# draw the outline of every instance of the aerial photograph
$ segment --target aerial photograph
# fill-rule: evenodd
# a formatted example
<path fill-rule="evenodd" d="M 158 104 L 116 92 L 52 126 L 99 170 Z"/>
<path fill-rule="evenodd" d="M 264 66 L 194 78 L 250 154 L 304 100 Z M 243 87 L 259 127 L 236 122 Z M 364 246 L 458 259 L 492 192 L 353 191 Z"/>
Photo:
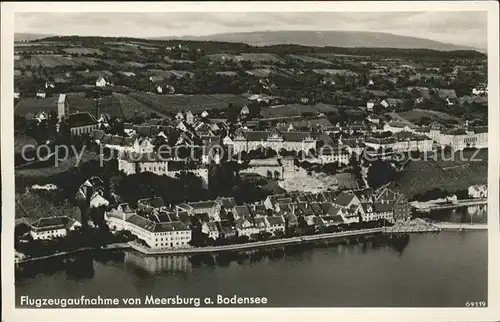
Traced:
<path fill-rule="evenodd" d="M 488 308 L 488 298 L 488 90 L 487 11 L 376 12 L 16 12 L 14 18 L 14 159 L 15 189 L 15 308 L 238 307 L 383 307 Z"/>

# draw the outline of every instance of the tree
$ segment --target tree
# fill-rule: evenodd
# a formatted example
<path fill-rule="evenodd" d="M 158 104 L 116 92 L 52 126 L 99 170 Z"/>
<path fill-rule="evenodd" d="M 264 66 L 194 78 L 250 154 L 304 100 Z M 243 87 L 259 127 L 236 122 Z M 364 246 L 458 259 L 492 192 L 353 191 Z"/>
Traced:
<path fill-rule="evenodd" d="M 376 189 L 389 182 L 393 180 L 395 172 L 391 165 L 389 161 L 381 160 L 380 159 L 373 162 L 368 170 L 367 179 L 369 186 Z"/>

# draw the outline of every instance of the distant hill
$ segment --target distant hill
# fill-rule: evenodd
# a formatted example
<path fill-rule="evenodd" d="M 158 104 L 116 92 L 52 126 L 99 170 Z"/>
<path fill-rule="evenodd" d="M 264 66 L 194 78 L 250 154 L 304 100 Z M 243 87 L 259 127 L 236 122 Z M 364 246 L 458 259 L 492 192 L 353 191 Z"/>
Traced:
<path fill-rule="evenodd" d="M 14 36 L 14 41 L 30 41 L 44 38 L 53 36 L 55 35 L 46 34 L 42 34 L 24 33 L 15 33 Z"/>
<path fill-rule="evenodd" d="M 216 34 L 207 36 L 189 36 L 177 38 L 183 40 L 213 41 L 228 42 L 240 42 L 255 46 L 266 46 L 284 44 L 293 44 L 307 46 L 360 47 L 371 48 L 397 48 L 408 49 L 417 48 L 447 51 L 456 50 L 478 50 L 483 52 L 485 51 L 470 47 L 444 43 L 422 38 L 403 36 L 388 33 L 353 31 L 260 31 L 258 32 L 245 32 Z M 172 37 L 163 37 L 158 39 L 172 39 Z"/>

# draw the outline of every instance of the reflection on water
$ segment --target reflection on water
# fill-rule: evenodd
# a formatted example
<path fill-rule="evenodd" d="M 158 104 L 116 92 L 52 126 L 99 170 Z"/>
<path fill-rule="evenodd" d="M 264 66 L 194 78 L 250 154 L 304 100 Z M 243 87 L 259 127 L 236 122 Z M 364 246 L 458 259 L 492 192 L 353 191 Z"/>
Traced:
<path fill-rule="evenodd" d="M 206 267 L 208 268 L 217 266 L 222 267 L 228 266 L 232 263 L 243 265 L 259 262 L 276 261 L 285 257 L 295 257 L 299 259 L 303 259 L 303 255 L 313 248 L 329 248 L 336 251 L 337 254 L 352 253 L 365 253 L 370 249 L 380 249 L 384 247 L 393 251 L 400 255 L 403 253 L 410 241 L 410 234 L 398 234 L 385 236 L 380 235 L 368 237 L 364 236 L 338 241 L 324 241 L 316 243 L 290 245 L 263 249 L 251 250 L 240 252 L 227 252 L 212 254 L 200 254 L 177 256 L 163 256 L 159 255 L 149 256 L 136 251 L 125 251 L 124 263 L 139 269 L 152 275 L 156 275 L 167 272 L 172 273 L 180 272 L 187 273 L 191 272 L 193 268 Z"/>
<path fill-rule="evenodd" d="M 316 244 L 302 244 L 236 253 L 227 253 L 186 256 L 147 256 L 131 251 L 110 251 L 81 254 L 70 260 L 53 259 L 22 266 L 23 271 L 16 276 L 16 305 L 20 306 L 19 299 L 22 294 L 32 297 L 94 297 L 98 295 L 118 298 L 147 296 L 166 297 L 178 295 L 186 297 L 213 297 L 217 294 L 247 296 L 267 296 L 271 307 L 461 307 L 471 298 L 486 300 L 488 275 L 487 235 L 485 231 L 472 232 L 446 232 L 409 235 L 375 236 L 323 242 Z"/>
<path fill-rule="evenodd" d="M 414 213 L 414 217 L 423 217 L 438 221 L 458 223 L 480 223 L 482 224 L 487 223 L 487 204 L 479 205 L 467 207 L 462 207 L 451 210 L 447 209 L 433 211 L 430 213 L 425 214 L 419 213 Z"/>
<path fill-rule="evenodd" d="M 141 268 L 145 271 L 151 274 L 157 274 L 164 271 L 173 272 L 188 272 L 191 270 L 191 266 L 189 260 L 187 256 L 146 256 L 136 251 L 125 251 L 124 263 L 132 265 Z"/>

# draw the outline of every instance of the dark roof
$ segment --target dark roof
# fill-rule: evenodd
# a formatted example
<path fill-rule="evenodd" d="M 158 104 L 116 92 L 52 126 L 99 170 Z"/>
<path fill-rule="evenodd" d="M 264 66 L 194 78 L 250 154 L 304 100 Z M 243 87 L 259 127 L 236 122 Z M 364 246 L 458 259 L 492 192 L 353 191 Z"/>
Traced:
<path fill-rule="evenodd" d="M 484 127 L 477 127 L 472 130 L 476 133 L 488 133 L 488 127 L 486 126 L 482 126 Z"/>
<path fill-rule="evenodd" d="M 280 133 L 282 134 L 284 141 L 293 142 L 300 142 L 311 136 L 312 135 L 308 132 L 284 132 Z"/>
<path fill-rule="evenodd" d="M 222 205 L 225 209 L 231 209 L 235 207 L 236 207 L 236 202 L 234 197 L 229 197 L 225 198 L 219 197 L 216 201 Z"/>
<path fill-rule="evenodd" d="M 344 193 L 339 194 L 335 200 L 335 204 L 337 204 L 343 206 L 347 206 L 356 196 L 353 194 L 342 192 Z"/>
<path fill-rule="evenodd" d="M 100 140 L 105 136 L 105 132 L 101 130 L 95 130 L 91 132 L 90 137 L 91 138 L 96 140 Z"/>
<path fill-rule="evenodd" d="M 376 202 L 373 204 L 375 212 L 385 212 L 392 211 L 394 207 L 394 203 L 392 202 Z"/>
<path fill-rule="evenodd" d="M 37 232 L 50 230 L 61 229 L 65 229 L 69 228 L 72 224 L 76 222 L 76 220 L 67 216 L 55 216 L 51 217 L 42 217 L 35 221 L 30 224 L 31 229 Z"/>
<path fill-rule="evenodd" d="M 138 200 L 138 205 L 141 205 L 149 207 L 158 208 L 164 206 L 164 203 L 162 198 L 160 197 L 153 197 L 155 198 L 150 198 L 142 199 Z"/>
<path fill-rule="evenodd" d="M 135 214 L 127 219 L 127 221 L 137 226 L 149 231 L 156 233 L 160 232 L 175 231 L 185 231 L 189 229 L 185 224 L 179 221 L 174 222 L 170 222 L 156 223 L 150 220 L 136 214 Z"/>
<path fill-rule="evenodd" d="M 243 134 L 247 141 L 266 141 L 269 136 L 271 132 L 265 131 L 244 131 Z"/>
<path fill-rule="evenodd" d="M 198 202 L 192 202 L 188 203 L 188 206 L 191 206 L 192 208 L 199 209 L 213 208 L 218 204 L 214 201 L 202 201 Z"/>
<path fill-rule="evenodd" d="M 121 159 L 130 162 L 139 162 L 143 163 L 148 162 L 166 162 L 166 160 L 155 153 L 154 152 L 144 153 L 128 152 L 130 153 L 125 153 L 121 155 Z"/>
<path fill-rule="evenodd" d="M 144 125 L 139 126 L 135 125 L 137 126 L 134 126 L 134 130 L 136 131 L 139 136 L 146 137 L 151 137 L 155 136 L 160 132 L 158 126 L 153 125 L 149 125 L 143 126 Z"/>
<path fill-rule="evenodd" d="M 285 223 L 283 217 L 279 216 L 269 216 L 268 215 L 267 220 L 271 226 L 274 225 L 284 225 Z"/>
<path fill-rule="evenodd" d="M 344 220 L 342 216 L 340 215 L 333 215 L 329 216 L 323 216 L 322 218 L 326 221 L 332 221 L 341 223 L 345 221 Z"/>
<path fill-rule="evenodd" d="M 68 123 L 71 128 L 85 126 L 91 125 L 95 125 L 97 122 L 95 118 L 95 117 L 88 113 L 72 113 L 74 114 L 70 114 L 68 119 Z"/>

